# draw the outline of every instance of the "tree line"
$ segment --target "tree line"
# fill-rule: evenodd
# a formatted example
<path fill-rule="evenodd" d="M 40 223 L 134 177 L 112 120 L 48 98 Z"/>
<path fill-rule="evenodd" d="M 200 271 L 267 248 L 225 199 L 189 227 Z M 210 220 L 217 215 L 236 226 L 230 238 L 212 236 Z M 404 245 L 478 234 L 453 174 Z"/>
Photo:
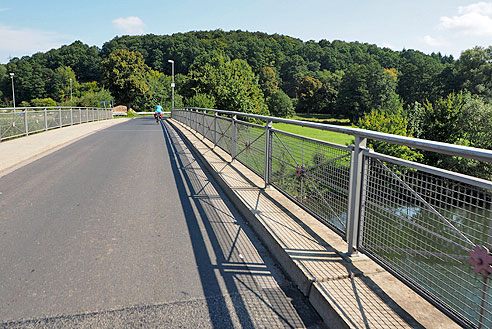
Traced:
<path fill-rule="evenodd" d="M 289 116 L 295 113 L 319 113 L 350 119 L 351 123 L 364 128 L 478 147 L 492 148 L 491 102 L 492 98 L 492 48 L 477 47 L 464 51 L 458 59 L 438 53 L 428 55 L 416 50 L 395 51 L 366 43 L 322 40 L 305 42 L 288 36 L 256 32 L 209 30 L 168 35 L 120 36 L 105 43 L 101 49 L 83 44 L 79 41 L 47 52 L 10 60 L 6 65 L 0 65 L 0 106 L 11 106 L 10 72 L 15 72 L 16 105 L 35 105 L 44 103 L 69 104 L 69 83 L 72 78 L 73 103 L 81 105 L 112 99 L 138 110 L 149 110 L 157 101 L 169 108 L 171 91 L 170 85 L 171 65 L 168 60 L 173 59 L 175 64 L 176 106 L 182 105 L 223 109 L 281 116 Z M 463 171 L 464 163 L 447 163 L 442 159 L 412 150 L 372 142 L 373 147 L 391 154 Z M 485 169 L 477 165 L 477 173 Z"/>

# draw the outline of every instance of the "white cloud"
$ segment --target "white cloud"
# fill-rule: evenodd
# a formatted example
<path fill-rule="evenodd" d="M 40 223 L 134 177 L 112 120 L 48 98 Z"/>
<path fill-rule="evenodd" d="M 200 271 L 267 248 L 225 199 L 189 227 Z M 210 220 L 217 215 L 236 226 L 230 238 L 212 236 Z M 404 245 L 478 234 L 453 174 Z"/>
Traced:
<path fill-rule="evenodd" d="M 427 35 L 420 40 L 424 43 L 429 46 L 434 47 L 447 46 L 450 44 L 445 39 L 439 38 L 435 38 L 431 36 Z"/>
<path fill-rule="evenodd" d="M 7 62 L 9 56 L 16 57 L 21 57 L 25 55 L 30 55 L 37 52 L 47 51 L 53 48 L 57 48 L 64 44 L 71 39 L 69 36 L 63 35 L 56 33 L 31 29 L 20 29 L 4 25 L 0 25 L 0 63 Z"/>
<path fill-rule="evenodd" d="M 112 21 L 113 25 L 116 29 L 128 34 L 144 34 L 144 30 L 146 26 L 140 18 L 135 16 L 130 16 L 132 17 L 120 18 L 116 19 Z"/>
<path fill-rule="evenodd" d="M 458 12 L 461 14 L 473 13 L 477 13 L 485 15 L 490 16 L 492 15 L 492 3 L 488 2 L 481 2 L 473 4 L 466 6 L 462 6 L 458 7 Z"/>
<path fill-rule="evenodd" d="M 443 30 L 449 30 L 457 32 L 457 33 L 469 36 L 492 36 L 492 3 L 480 2 L 471 5 L 459 7 L 457 12 L 461 15 L 450 17 L 444 16 L 440 18 L 439 28 Z"/>

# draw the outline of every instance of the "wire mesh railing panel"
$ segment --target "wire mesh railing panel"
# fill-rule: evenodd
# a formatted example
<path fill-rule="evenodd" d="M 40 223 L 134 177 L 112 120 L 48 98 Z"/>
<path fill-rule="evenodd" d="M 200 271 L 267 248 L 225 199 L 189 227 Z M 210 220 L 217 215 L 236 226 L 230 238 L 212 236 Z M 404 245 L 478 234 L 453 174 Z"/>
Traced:
<path fill-rule="evenodd" d="M 264 179 L 265 163 L 265 128 L 256 126 L 249 125 L 238 122 L 236 122 L 236 153 L 236 159 L 241 162 Z"/>
<path fill-rule="evenodd" d="M 232 120 L 230 119 L 225 118 L 221 117 L 217 117 L 217 145 L 229 154 L 231 154 L 232 150 Z"/>
<path fill-rule="evenodd" d="M 347 220 L 348 190 L 349 182 L 350 160 L 351 153 L 349 148 L 336 148 L 317 141 L 298 137 L 275 130 L 272 135 L 271 183 L 292 197 L 331 227 L 342 233 L 346 232 Z"/>
<path fill-rule="evenodd" d="M 1 139 L 5 139 L 25 135 L 25 131 L 24 112 L 11 112 L 9 113 L 0 113 L 0 135 Z"/>
<path fill-rule="evenodd" d="M 484 246 L 492 250 L 492 186 L 488 189 L 464 182 L 460 177 L 454 179 L 424 170 L 417 165 L 408 166 L 393 162 L 389 158 L 370 156 L 365 156 L 361 222 L 362 226 L 360 248 L 388 267 L 423 293 L 443 306 L 456 316 L 476 327 L 492 328 L 492 287 L 490 279 L 484 279 L 482 275 L 476 275 L 470 264 L 470 254 L 476 246 Z"/>
<path fill-rule="evenodd" d="M 66 109 L 68 110 L 61 110 L 61 114 L 62 126 L 70 125 L 72 121 L 70 120 L 72 120 L 71 116 L 70 109 Z"/>
<path fill-rule="evenodd" d="M 73 119 L 73 123 L 76 124 L 80 123 L 81 122 L 80 117 L 81 116 L 80 113 L 79 109 L 73 109 L 73 114 L 72 112 Z"/>
<path fill-rule="evenodd" d="M 82 109 L 80 114 L 81 118 L 81 122 L 87 122 L 88 120 L 88 114 L 86 109 Z"/>
<path fill-rule="evenodd" d="M 60 127 L 60 112 L 57 110 L 52 110 L 46 112 L 47 127 L 48 129 Z"/>
<path fill-rule="evenodd" d="M 205 121 L 205 126 L 204 128 L 205 130 L 203 135 L 212 142 L 214 139 L 214 117 L 209 115 L 206 115 L 204 119 Z"/>
<path fill-rule="evenodd" d="M 28 116 L 28 125 L 29 133 L 40 132 L 38 131 L 43 131 L 45 130 L 44 111 L 30 111 L 32 112 L 27 112 Z"/>

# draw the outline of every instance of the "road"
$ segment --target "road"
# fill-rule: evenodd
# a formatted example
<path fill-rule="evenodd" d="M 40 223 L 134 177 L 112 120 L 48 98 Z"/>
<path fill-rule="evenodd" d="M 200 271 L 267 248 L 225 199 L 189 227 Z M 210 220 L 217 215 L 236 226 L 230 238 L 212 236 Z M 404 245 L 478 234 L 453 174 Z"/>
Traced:
<path fill-rule="evenodd" d="M 152 117 L 135 119 L 95 133 L 0 178 L 0 328 L 86 327 L 211 328 L 319 328 L 321 320 L 306 300 L 283 275 L 244 221 L 186 147 L 175 131 L 166 123 L 158 126 Z"/>

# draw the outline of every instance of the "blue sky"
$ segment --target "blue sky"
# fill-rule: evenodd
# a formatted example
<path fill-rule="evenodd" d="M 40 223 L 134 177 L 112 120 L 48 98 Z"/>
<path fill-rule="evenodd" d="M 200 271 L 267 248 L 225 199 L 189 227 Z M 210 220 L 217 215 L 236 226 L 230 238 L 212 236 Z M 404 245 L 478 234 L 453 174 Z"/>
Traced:
<path fill-rule="evenodd" d="M 210 30 L 214 29 L 258 31 L 287 35 L 304 40 L 337 40 L 365 42 L 395 49 L 417 49 L 426 53 L 439 52 L 459 57 L 461 51 L 477 46 L 492 46 L 492 1 L 438 0 L 323 0 L 262 0 L 229 1 L 221 0 L 132 1 L 126 0 L 84 0 L 80 1 L 58 0 L 9 0 L 0 0 L 0 63 L 6 63 L 10 57 L 19 57 L 49 50 L 77 40 L 100 47 L 106 42 L 118 35 L 137 35 L 151 33 L 161 35 L 198 30 Z"/>

